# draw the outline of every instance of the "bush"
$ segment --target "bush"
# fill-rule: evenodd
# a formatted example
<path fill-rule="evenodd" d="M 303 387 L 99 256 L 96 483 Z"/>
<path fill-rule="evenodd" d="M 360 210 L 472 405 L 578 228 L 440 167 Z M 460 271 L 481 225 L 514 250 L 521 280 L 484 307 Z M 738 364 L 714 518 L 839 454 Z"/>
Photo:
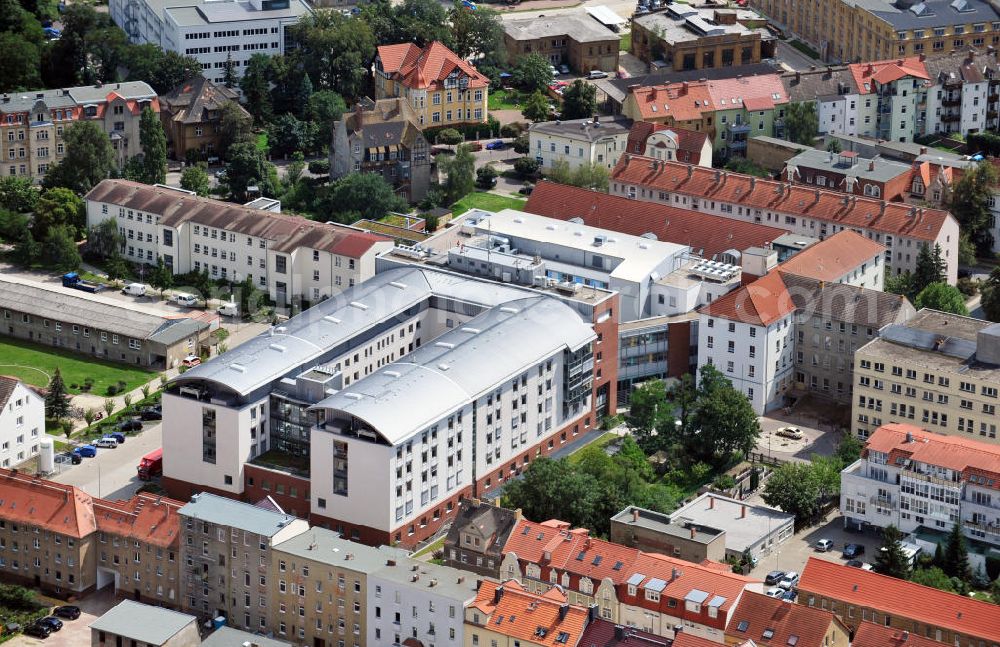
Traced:
<path fill-rule="evenodd" d="M 523 179 L 533 176 L 538 172 L 540 165 L 536 159 L 531 157 L 526 156 L 517 159 L 514 163 L 514 171 Z"/>
<path fill-rule="evenodd" d="M 722 490 L 728 490 L 734 488 L 736 485 L 735 479 L 729 474 L 721 474 L 714 479 L 712 485 L 715 489 Z"/>
<path fill-rule="evenodd" d="M 310 173 L 317 175 L 328 175 L 330 171 L 330 163 L 328 159 L 324 159 L 320 160 L 316 160 L 308 162 L 308 169 Z"/>
<path fill-rule="evenodd" d="M 106 391 L 105 395 L 110 396 L 114 396 L 115 394 L 116 396 L 119 391 L 118 387 L 115 385 L 109 385 L 106 390 Z"/>
<path fill-rule="evenodd" d="M 463 135 L 457 130 L 453 128 L 445 128 L 438 132 L 437 135 L 436 142 L 440 144 L 451 145 L 456 145 L 463 142 Z"/>
<path fill-rule="evenodd" d="M 968 297 L 974 296 L 979 290 L 979 282 L 969 277 L 963 277 L 958 279 L 956 286 L 962 294 Z"/>
<path fill-rule="evenodd" d="M 481 189 L 488 190 L 492 188 L 496 185 L 498 173 L 492 165 L 487 165 L 476 170 L 476 186 Z"/>
<path fill-rule="evenodd" d="M 507 138 L 515 138 L 519 136 L 527 130 L 527 125 L 521 122 L 513 122 L 502 125 L 500 129 L 500 136 Z"/>

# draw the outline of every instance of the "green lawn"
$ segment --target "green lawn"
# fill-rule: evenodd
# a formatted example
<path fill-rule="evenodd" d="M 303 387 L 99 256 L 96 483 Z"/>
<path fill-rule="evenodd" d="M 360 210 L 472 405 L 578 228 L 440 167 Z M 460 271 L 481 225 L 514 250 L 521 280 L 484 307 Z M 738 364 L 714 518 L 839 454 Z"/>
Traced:
<path fill-rule="evenodd" d="M 467 211 L 474 208 L 482 209 L 488 211 L 497 211 L 508 208 L 513 209 L 522 209 L 527 200 L 522 198 L 507 197 L 495 194 L 476 191 L 467 195 L 455 203 L 452 207 L 454 217 L 458 216 Z"/>
<path fill-rule="evenodd" d="M 620 51 L 629 52 L 631 48 L 631 33 L 626 33 L 628 34 L 623 34 L 620 38 Z"/>
<path fill-rule="evenodd" d="M 570 464 L 574 464 L 580 461 L 583 455 L 582 450 L 583 450 L 592 446 L 602 448 L 620 438 L 615 432 L 607 432 L 598 438 L 587 444 L 582 446 L 567 457 Z"/>
<path fill-rule="evenodd" d="M 257 136 L 256 143 L 257 148 L 265 153 L 269 151 L 268 135 L 266 132 L 262 132 Z"/>
<path fill-rule="evenodd" d="M 488 98 L 488 110 L 509 110 L 520 109 L 521 96 L 519 91 L 512 89 L 502 89 L 494 91 L 490 91 Z"/>
<path fill-rule="evenodd" d="M 47 385 L 56 367 L 60 369 L 64 381 L 70 393 L 81 393 L 80 389 L 71 388 L 73 384 L 81 385 L 88 376 L 95 381 L 90 393 L 103 396 L 108 386 L 114 385 L 120 380 L 124 380 L 129 390 L 137 388 L 154 377 L 155 372 L 133 366 L 104 361 L 91 357 L 31 343 L 26 341 L 6 338 L 0 340 L 0 374 L 11 375 L 27 383 L 42 387 Z"/>

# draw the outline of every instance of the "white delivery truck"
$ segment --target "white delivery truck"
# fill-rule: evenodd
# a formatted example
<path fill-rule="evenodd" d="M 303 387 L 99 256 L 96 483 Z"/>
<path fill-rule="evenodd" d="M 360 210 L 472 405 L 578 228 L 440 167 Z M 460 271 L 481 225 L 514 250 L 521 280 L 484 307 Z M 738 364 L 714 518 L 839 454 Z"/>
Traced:
<path fill-rule="evenodd" d="M 131 283 L 126 285 L 125 285 L 122 291 L 123 294 L 135 296 L 145 296 L 146 292 L 146 285 L 139 283 Z"/>

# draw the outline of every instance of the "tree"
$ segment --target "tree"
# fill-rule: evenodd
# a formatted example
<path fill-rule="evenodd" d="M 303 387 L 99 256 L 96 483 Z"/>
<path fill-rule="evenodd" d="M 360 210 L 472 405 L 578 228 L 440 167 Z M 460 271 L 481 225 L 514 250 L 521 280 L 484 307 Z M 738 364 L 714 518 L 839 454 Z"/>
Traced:
<path fill-rule="evenodd" d="M 354 218 L 366 218 L 376 220 L 383 218 L 390 212 L 405 211 L 406 201 L 395 193 L 392 186 L 378 173 L 351 173 L 335 181 L 329 188 L 324 204 L 328 206 L 321 211 L 329 211 L 340 216 L 339 220 L 345 221 L 347 215 Z"/>
<path fill-rule="evenodd" d="M 801 463 L 786 463 L 775 470 L 765 484 L 762 495 L 764 502 L 794 516 L 799 524 L 813 518 L 819 510 L 820 496 L 820 487 L 815 474 L 809 465 Z"/>
<path fill-rule="evenodd" d="M 272 86 L 271 92 L 273 113 L 277 115 L 290 114 L 300 119 L 304 119 L 309 97 L 313 91 L 312 83 L 300 58 L 294 55 L 284 56 L 270 56 L 269 61 L 270 79 Z"/>
<path fill-rule="evenodd" d="M 252 317 L 260 308 L 264 300 L 264 293 L 258 289 L 251 276 L 248 275 L 236 288 L 237 304 L 238 302 L 240 315 L 244 317 Z"/>
<path fill-rule="evenodd" d="M 460 144 L 464 141 L 464 137 L 457 129 L 451 128 L 444 128 L 438 132 L 435 138 L 436 142 L 445 145 L 456 145 Z"/>
<path fill-rule="evenodd" d="M 256 125 L 260 126 L 269 121 L 272 115 L 271 92 L 271 64 L 270 57 L 264 54 L 253 54 L 247 63 L 240 85 L 245 103 Z"/>
<path fill-rule="evenodd" d="M 347 108 L 345 101 L 341 95 L 331 90 L 319 90 L 310 96 L 306 104 L 306 115 L 308 119 L 316 124 L 318 128 L 318 135 L 322 144 L 329 145 L 332 139 L 333 127 L 335 122 L 341 119 Z"/>
<path fill-rule="evenodd" d="M 561 116 L 562 120 L 582 119 L 591 117 L 597 113 L 596 86 L 577 78 L 563 93 L 563 102 Z"/>
<path fill-rule="evenodd" d="M 405 0 L 395 8 L 396 20 L 401 38 L 401 42 L 412 42 L 422 47 L 434 41 L 439 41 L 443 42 L 449 39 L 450 30 L 447 12 L 438 0 Z"/>
<path fill-rule="evenodd" d="M 26 227 L 20 232 L 20 235 L 15 244 L 14 255 L 17 262 L 22 266 L 29 267 L 35 263 L 41 254 L 41 247 L 31 233 L 30 228 Z"/>
<path fill-rule="evenodd" d="M 873 564 L 874 570 L 878 573 L 902 579 L 908 579 L 911 567 L 902 546 L 902 533 L 893 525 L 889 525 L 882 530 L 883 544 L 876 554 Z"/>
<path fill-rule="evenodd" d="M 939 567 L 934 566 L 927 568 L 918 568 L 913 570 L 910 580 L 914 583 L 939 589 L 950 592 L 956 592 L 952 579 Z"/>
<path fill-rule="evenodd" d="M 254 141 L 245 140 L 232 145 L 229 149 L 225 180 L 232 195 L 239 201 L 245 201 L 247 197 L 247 190 L 249 186 L 256 185 L 264 196 L 274 196 L 275 188 L 272 182 L 272 165 L 268 162 L 263 151 L 258 148 Z"/>
<path fill-rule="evenodd" d="M 908 271 L 898 274 L 892 274 L 887 267 L 885 278 L 884 287 L 885 292 L 903 296 L 912 297 L 914 293 L 913 289 L 914 283 L 914 278 L 912 273 Z"/>
<path fill-rule="evenodd" d="M 516 136 L 513 143 L 513 150 L 520 155 L 524 155 L 530 153 L 530 141 L 528 133 L 524 132 Z"/>
<path fill-rule="evenodd" d="M 30 232 L 29 217 L 28 215 L 0 208 L 0 242 L 16 243 L 20 239 L 26 230 Z"/>
<path fill-rule="evenodd" d="M 167 159 L 167 146 L 166 139 L 162 124 L 157 114 L 150 107 L 144 107 L 140 117 L 140 145 L 142 152 L 142 162 L 143 182 L 147 184 L 161 184 L 166 181 Z"/>
<path fill-rule="evenodd" d="M 661 448 L 660 438 L 658 434 L 654 435 L 661 420 L 665 418 L 671 418 L 665 383 L 659 379 L 649 381 L 634 389 L 630 397 L 629 410 L 625 417 L 625 422 L 638 444 L 647 454 L 651 454 Z"/>
<path fill-rule="evenodd" d="M 64 418 L 70 415 L 70 404 L 65 384 L 61 375 L 60 369 L 56 367 L 47 387 L 47 390 L 44 398 L 46 417 L 56 419 Z"/>
<path fill-rule="evenodd" d="M 86 408 L 83 413 L 83 417 L 88 429 L 89 429 L 93 422 L 97 416 L 97 411 L 93 408 Z"/>
<path fill-rule="evenodd" d="M 570 177 L 569 184 L 575 186 L 607 193 L 609 185 L 609 173 L 607 168 L 603 164 L 596 163 L 582 163 L 574 169 Z"/>
<path fill-rule="evenodd" d="M 483 190 L 488 190 L 493 188 L 496 184 L 496 179 L 499 174 L 491 163 L 476 170 L 476 187 Z"/>
<path fill-rule="evenodd" d="M 932 283 L 923 289 L 916 297 L 914 304 L 917 309 L 927 308 L 960 315 L 967 316 L 968 312 L 963 295 L 957 287 L 942 283 Z"/>
<path fill-rule="evenodd" d="M 72 241 L 84 232 L 85 214 L 85 202 L 70 190 L 65 188 L 52 188 L 43 192 L 38 201 L 33 218 L 32 233 L 36 240 L 45 240 L 50 229 L 57 226 L 69 226 Z"/>
<path fill-rule="evenodd" d="M 157 44 L 128 45 L 123 56 L 123 62 L 128 69 L 127 81 L 145 81 L 159 94 L 165 94 L 187 81 L 200 76 L 203 70 L 200 63 L 195 58 L 170 51 L 165 51 Z"/>
<path fill-rule="evenodd" d="M 473 191 L 474 185 L 474 177 L 475 159 L 468 146 L 460 145 L 457 149 L 455 154 L 447 159 L 438 163 L 439 174 L 445 174 L 446 178 L 442 185 L 448 203 L 451 204 Z"/>
<path fill-rule="evenodd" d="M 451 27 L 447 41 L 450 48 L 459 56 L 464 59 L 468 59 L 493 53 L 501 49 L 503 45 L 503 27 L 498 12 L 484 6 L 480 6 L 474 11 L 469 10 L 456 0 L 451 13 Z"/>
<path fill-rule="evenodd" d="M 818 133 L 819 123 L 815 102 L 797 102 L 786 105 L 784 121 L 786 140 L 812 146 Z"/>
<path fill-rule="evenodd" d="M 839 139 L 831 139 L 826 146 L 826 151 L 833 153 L 841 153 L 842 149 Z"/>
<path fill-rule="evenodd" d="M 540 164 L 537 159 L 527 156 L 516 159 L 513 165 L 515 171 L 521 179 L 534 176 L 538 171 L 540 167 Z"/>
<path fill-rule="evenodd" d="M 553 75 L 549 61 L 539 54 L 532 53 L 520 57 L 517 62 L 512 72 L 512 79 L 515 84 L 527 92 L 543 92 L 547 86 L 552 83 Z"/>
<path fill-rule="evenodd" d="M 971 580 L 971 572 L 965 538 L 962 530 L 961 523 L 954 523 L 950 532 L 943 551 L 941 569 L 950 577 L 958 578 L 963 581 Z"/>
<path fill-rule="evenodd" d="M 979 253 L 985 256 L 992 256 L 993 238 L 989 228 L 992 218 L 990 203 L 993 198 L 993 188 L 997 186 L 1000 175 L 990 161 L 986 160 L 966 170 L 954 187 L 951 194 L 950 209 L 958 221 L 963 234 L 969 237 Z"/>
<path fill-rule="evenodd" d="M 858 437 L 848 431 L 842 438 L 836 450 L 836 456 L 844 468 L 860 458 L 864 445 Z"/>
<path fill-rule="evenodd" d="M 8 209 L 20 213 L 27 213 L 33 211 L 37 203 L 40 194 L 37 188 L 29 178 L 10 176 L 0 177 L 0 208 Z"/>
<path fill-rule="evenodd" d="M 115 407 L 115 401 L 111 398 L 106 398 L 103 403 L 103 409 L 107 417 L 111 416 L 113 412 Z"/>
<path fill-rule="evenodd" d="M 967 233 L 963 233 L 959 238 L 958 255 L 958 263 L 962 266 L 972 266 L 976 264 L 977 260 L 977 250 L 975 245 Z"/>
<path fill-rule="evenodd" d="M 195 165 L 185 168 L 181 175 L 180 184 L 181 188 L 194 192 L 200 196 L 208 196 L 210 191 L 209 177 L 203 164 L 200 163 Z"/>
<path fill-rule="evenodd" d="M 20 33 L 0 33 L 0 51 L 4 51 L 4 63 L 0 68 L 0 92 L 8 92 L 36 88 L 42 85 L 40 74 L 41 55 L 38 46 L 28 40 Z"/>
<path fill-rule="evenodd" d="M 224 158 L 228 157 L 229 148 L 235 144 L 250 140 L 253 120 L 250 114 L 234 101 L 226 101 L 220 108 L 220 155 Z"/>
<path fill-rule="evenodd" d="M 981 302 L 985 317 L 992 322 L 1000 322 L 1000 267 L 993 269 L 981 288 L 982 297 Z"/>
<path fill-rule="evenodd" d="M 916 295 L 932 283 L 946 283 L 947 270 L 940 244 L 936 243 L 932 249 L 927 243 L 920 248 L 916 261 L 916 265 L 911 288 Z"/>
<path fill-rule="evenodd" d="M 376 42 L 372 29 L 365 20 L 345 17 L 335 10 L 319 9 L 314 14 L 305 16 L 292 28 L 295 41 L 300 45 L 297 54 L 302 62 L 315 90 L 332 90 L 352 99 L 361 95 L 367 82 L 370 64 L 374 57 Z M 391 42 L 405 42 L 412 39 L 400 39 Z"/>
<path fill-rule="evenodd" d="M 45 264 L 62 273 L 74 271 L 80 267 L 82 259 L 74 239 L 75 228 L 68 225 L 56 225 L 47 230 L 42 247 L 42 251 Z"/>
<path fill-rule="evenodd" d="M 65 187 L 80 195 L 85 194 L 98 183 L 109 176 L 116 166 L 114 151 L 109 138 L 97 121 L 81 121 L 70 126 L 65 130 L 64 137 L 66 154 L 62 161 L 50 167 L 43 181 L 43 186 L 47 188 L 58 187 Z"/>
<path fill-rule="evenodd" d="M 746 456 L 754 447 L 761 431 L 758 419 L 748 399 L 739 391 L 713 366 L 709 364 L 701 367 L 698 389 L 698 400 L 692 415 L 691 426 L 697 431 L 696 448 L 695 454 L 710 457 L 716 455 L 727 457 L 736 451 Z"/>
<path fill-rule="evenodd" d="M 109 217 L 92 227 L 88 232 L 86 249 L 88 256 L 102 260 L 106 260 L 121 253 L 123 242 L 119 228 L 114 218 Z"/>
<path fill-rule="evenodd" d="M 525 101 L 522 110 L 522 115 L 527 119 L 535 123 L 547 121 L 550 115 L 550 106 L 549 101 L 541 91 L 534 91 Z"/>
<path fill-rule="evenodd" d="M 521 509 L 526 518 L 538 520 L 559 519 L 579 527 L 588 527 L 594 522 L 594 512 L 602 495 L 600 483 L 590 474 L 573 469 L 565 459 L 557 460 L 544 457 L 532 461 L 521 479 L 513 479 L 504 486 L 504 494 L 508 507 Z"/>
<path fill-rule="evenodd" d="M 317 123 L 309 121 L 301 121 L 291 114 L 287 113 L 277 117 L 268 129 L 269 136 L 268 141 L 273 153 L 286 157 L 295 152 L 310 153 L 315 149 L 318 131 Z"/>
<path fill-rule="evenodd" d="M 230 53 L 227 57 L 226 61 L 224 65 L 223 82 L 224 86 L 229 89 L 233 89 L 240 83 L 235 72 L 235 66 Z"/>
<path fill-rule="evenodd" d="M 124 279 L 131 276 L 131 270 L 129 264 L 121 254 L 116 251 L 105 263 L 104 268 L 109 279 L 115 281 Z"/>
<path fill-rule="evenodd" d="M 151 286 L 159 291 L 161 299 L 165 291 L 173 286 L 173 274 L 170 268 L 166 266 L 161 256 L 157 256 L 157 260 L 156 264 L 148 275 L 148 281 Z"/>

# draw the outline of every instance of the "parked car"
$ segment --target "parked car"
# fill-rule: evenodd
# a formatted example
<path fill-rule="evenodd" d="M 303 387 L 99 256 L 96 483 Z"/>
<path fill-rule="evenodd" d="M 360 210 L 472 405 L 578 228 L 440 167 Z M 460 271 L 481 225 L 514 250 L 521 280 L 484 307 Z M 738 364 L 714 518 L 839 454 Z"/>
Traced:
<path fill-rule="evenodd" d="M 506 148 L 506 144 L 500 140 L 496 140 L 488 143 L 486 146 L 486 150 L 502 150 Z"/>
<path fill-rule="evenodd" d="M 559 66 L 559 69 L 560 73 L 565 75 L 570 73 L 570 69 L 567 64 L 563 64 Z"/>
<path fill-rule="evenodd" d="M 834 547 L 833 541 L 828 539 L 821 539 L 815 543 L 815 550 L 819 552 L 826 552 L 830 550 Z"/>
<path fill-rule="evenodd" d="M 138 419 L 129 419 L 118 423 L 117 428 L 120 436 L 125 432 L 138 431 L 142 431 L 142 422 Z M 124 435 L 123 438 L 119 443 L 124 443 Z M 107 435 L 113 436 L 116 434 L 112 433 Z"/>
<path fill-rule="evenodd" d="M 768 589 L 765 594 L 770 597 L 777 598 L 783 596 L 785 592 L 785 590 L 781 588 L 777 587 L 773 587 Z"/>
<path fill-rule="evenodd" d="M 178 305 L 188 307 L 192 307 L 196 306 L 198 302 L 198 298 L 193 295 L 185 293 L 179 293 L 174 296 L 173 301 Z"/>
<path fill-rule="evenodd" d="M 188 355 L 182 360 L 182 364 L 187 367 L 193 367 L 199 365 L 201 362 L 200 357 L 193 355 Z"/>
<path fill-rule="evenodd" d="M 82 457 L 78 453 L 70 452 L 63 455 L 68 458 L 73 465 L 82 464 Z"/>
<path fill-rule="evenodd" d="M 529 195 L 533 192 L 534 186 L 530 184 L 526 184 L 528 185 L 523 186 L 519 189 L 519 193 L 525 195 Z"/>
<path fill-rule="evenodd" d="M 873 569 L 872 565 L 864 562 L 858 559 L 852 559 L 847 562 L 846 566 L 855 568 L 859 568 L 863 570 L 871 570 Z"/>
<path fill-rule="evenodd" d="M 162 408 L 157 404 L 156 406 L 144 407 L 139 413 L 141 419 L 145 421 L 153 421 L 162 419 Z"/>
<path fill-rule="evenodd" d="M 797 586 L 800 576 L 796 571 L 791 571 L 786 573 L 783 579 L 778 583 L 778 587 L 787 591 Z"/>
<path fill-rule="evenodd" d="M 95 457 L 97 453 L 97 448 L 93 445 L 89 444 L 78 447 L 73 450 L 73 454 L 82 457 Z"/>
<path fill-rule="evenodd" d="M 794 439 L 798 440 L 803 438 L 803 432 L 799 428 L 792 426 L 787 426 L 779 429 L 776 433 L 776 435 L 787 438 Z"/>
<path fill-rule="evenodd" d="M 797 591 L 793 590 L 788 590 L 781 596 L 783 601 L 790 602 L 794 602 L 798 595 Z"/>
<path fill-rule="evenodd" d="M 603 79 L 608 77 L 608 73 L 600 70 L 592 70 L 588 75 L 588 79 L 594 80 L 597 79 Z"/>
<path fill-rule="evenodd" d="M 48 627 L 52 632 L 56 632 L 61 630 L 63 626 L 63 622 L 59 619 L 53 616 L 47 616 L 49 617 L 42 618 L 37 621 L 38 624 L 43 624 Z"/>
<path fill-rule="evenodd" d="M 465 144 L 470 151 L 474 152 L 483 151 L 483 144 L 478 141 L 472 141 Z"/>
<path fill-rule="evenodd" d="M 124 444 L 126 438 L 125 434 L 120 431 L 116 431 L 105 434 L 106 437 L 114 438 L 119 444 Z M 122 423 L 118 426 L 120 430 L 124 424 L 130 424 L 137 421 L 129 421 L 126 423 Z M 141 431 L 141 423 L 139 423 L 139 428 Z"/>
<path fill-rule="evenodd" d="M 215 172 L 215 177 L 220 180 L 225 180 L 227 176 L 226 171 L 225 169 L 220 169 Z"/>
<path fill-rule="evenodd" d="M 45 624 L 34 623 L 24 628 L 23 633 L 28 636 L 45 639 L 53 632 Z"/>
<path fill-rule="evenodd" d="M 122 294 L 130 295 L 135 296 L 145 296 L 146 292 L 146 286 L 141 283 L 130 283 L 125 286 L 122 290 Z"/>
<path fill-rule="evenodd" d="M 845 545 L 842 553 L 842 557 L 849 560 L 857 558 L 865 552 L 865 548 L 864 545 L 855 543 L 850 543 Z"/>
<path fill-rule="evenodd" d="M 106 436 L 95 441 L 93 444 L 95 447 L 104 448 L 118 448 L 118 442 L 113 438 Z"/>
<path fill-rule="evenodd" d="M 783 579 L 785 575 L 785 571 L 775 570 L 768 573 L 765 578 L 765 584 L 770 585 L 775 585 Z"/>
<path fill-rule="evenodd" d="M 53 615 L 66 619 L 73 620 L 77 619 L 81 616 L 81 611 L 79 607 L 74 605 L 57 606 L 53 611 Z"/>
<path fill-rule="evenodd" d="M 46 27 L 42 29 L 47 39 L 54 40 L 61 38 L 61 30 L 51 27 Z"/>

